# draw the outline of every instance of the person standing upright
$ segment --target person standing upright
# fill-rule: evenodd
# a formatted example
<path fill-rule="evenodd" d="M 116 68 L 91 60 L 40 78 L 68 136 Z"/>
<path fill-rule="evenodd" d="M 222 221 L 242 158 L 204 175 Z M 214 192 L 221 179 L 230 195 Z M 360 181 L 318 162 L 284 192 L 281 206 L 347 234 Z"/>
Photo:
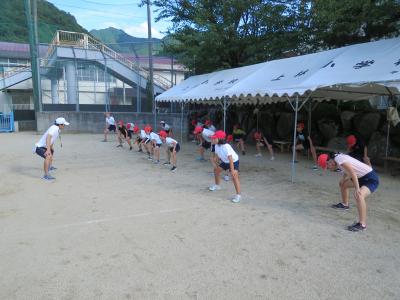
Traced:
<path fill-rule="evenodd" d="M 103 142 L 107 142 L 107 137 L 108 133 L 112 131 L 115 133 L 116 133 L 116 126 L 114 117 L 108 112 L 105 113 L 106 118 L 106 120 L 105 118 L 106 123 L 104 131 L 104 138 Z"/>

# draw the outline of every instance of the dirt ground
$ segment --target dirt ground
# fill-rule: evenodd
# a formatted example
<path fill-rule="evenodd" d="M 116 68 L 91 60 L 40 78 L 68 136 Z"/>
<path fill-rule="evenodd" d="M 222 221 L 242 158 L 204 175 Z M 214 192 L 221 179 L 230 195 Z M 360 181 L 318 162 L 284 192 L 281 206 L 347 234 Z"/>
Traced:
<path fill-rule="evenodd" d="M 272 163 L 265 152 L 263 158 L 254 158 L 254 148 L 240 158 L 243 201 L 236 205 L 228 200 L 234 193 L 232 182 L 224 182 L 222 191 L 210 192 L 206 188 L 214 182 L 210 163 L 195 161 L 195 143 L 184 143 L 178 157 L 178 171 L 172 174 L 167 167 L 150 163 L 143 154 L 115 147 L 116 142 L 101 143 L 101 135 L 63 134 L 63 148 L 56 144 L 54 182 L 42 181 L 42 159 L 32 153 L 33 144 L 41 137 L 33 133 L 0 134 L 0 271 L 0 299 L 400 299 L 400 177 L 381 176 L 380 189 L 368 199 L 368 230 L 362 233 L 349 233 L 345 228 L 357 218 L 354 203 L 348 212 L 336 211 L 329 206 L 339 201 L 338 181 L 341 174 L 311 170 L 312 163 L 302 156 L 297 168 L 297 183 L 290 183 L 289 154 L 278 153 Z"/>

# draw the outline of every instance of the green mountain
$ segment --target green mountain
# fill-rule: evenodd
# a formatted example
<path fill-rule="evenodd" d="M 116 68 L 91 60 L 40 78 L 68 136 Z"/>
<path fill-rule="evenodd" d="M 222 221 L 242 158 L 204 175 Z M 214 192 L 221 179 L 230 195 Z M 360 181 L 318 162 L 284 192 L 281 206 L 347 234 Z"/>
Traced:
<path fill-rule="evenodd" d="M 148 56 L 148 42 L 146 38 L 140 38 L 134 37 L 126 33 L 122 30 L 111 27 L 109 28 L 97 30 L 91 30 L 90 34 L 107 45 L 114 50 L 120 53 L 129 53 L 135 55 L 142 56 Z M 152 39 L 153 45 L 153 54 L 158 55 L 162 50 L 162 40 L 155 38 Z"/>
<path fill-rule="evenodd" d="M 38 10 L 38 27 L 39 43 L 47 43 L 51 41 L 56 30 L 62 30 L 80 32 L 88 32 L 78 24 L 74 16 L 57 8 L 52 4 L 44 0 L 37 0 Z M 0 41 L 19 42 L 28 42 L 28 31 L 25 14 L 24 5 L 24 0 L 1 0 L 0 23 Z"/>

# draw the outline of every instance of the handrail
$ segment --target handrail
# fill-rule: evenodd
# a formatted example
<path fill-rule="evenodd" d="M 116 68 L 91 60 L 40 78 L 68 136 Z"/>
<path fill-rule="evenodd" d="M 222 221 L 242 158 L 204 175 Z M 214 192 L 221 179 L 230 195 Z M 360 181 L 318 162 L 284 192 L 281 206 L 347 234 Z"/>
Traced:
<path fill-rule="evenodd" d="M 138 64 L 138 62 L 135 62 L 123 56 L 89 35 L 85 33 L 81 33 L 68 31 L 64 31 L 58 30 L 55 34 L 47 52 L 46 59 L 47 59 L 52 55 L 54 51 L 57 46 L 71 46 L 79 48 L 97 50 L 114 59 L 127 67 L 132 70 L 138 73 L 143 77 L 147 79 L 149 78 L 149 72 Z M 171 84 L 169 80 L 164 77 L 157 74 L 153 77 L 154 83 L 166 89 L 170 88 Z"/>
<path fill-rule="evenodd" d="M 31 67 L 29 66 L 19 66 L 21 67 L 16 67 L 4 72 L 2 72 L 0 73 L 0 77 L 1 79 L 5 79 L 13 76 L 24 71 L 31 70 Z"/>

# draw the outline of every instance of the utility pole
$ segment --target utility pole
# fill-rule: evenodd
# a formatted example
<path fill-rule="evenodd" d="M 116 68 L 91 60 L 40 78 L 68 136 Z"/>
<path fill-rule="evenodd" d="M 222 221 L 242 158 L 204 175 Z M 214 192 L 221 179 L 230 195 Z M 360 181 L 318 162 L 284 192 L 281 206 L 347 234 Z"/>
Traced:
<path fill-rule="evenodd" d="M 38 42 L 37 19 L 37 0 L 25 0 L 25 11 L 28 29 L 30 49 L 31 63 L 32 81 L 33 87 L 34 107 L 36 112 L 42 112 L 41 93 L 40 70 L 39 56 L 38 49 Z"/>
<path fill-rule="evenodd" d="M 157 118 L 156 103 L 154 97 L 154 88 L 153 67 L 153 56 L 152 51 L 153 53 L 152 44 L 151 21 L 151 19 L 150 0 L 147 0 L 147 11 L 148 31 L 148 42 L 149 62 L 149 73 L 150 91 L 149 93 L 151 97 L 152 105 L 153 109 L 154 125 L 154 129 L 156 129 L 157 123 Z"/>

